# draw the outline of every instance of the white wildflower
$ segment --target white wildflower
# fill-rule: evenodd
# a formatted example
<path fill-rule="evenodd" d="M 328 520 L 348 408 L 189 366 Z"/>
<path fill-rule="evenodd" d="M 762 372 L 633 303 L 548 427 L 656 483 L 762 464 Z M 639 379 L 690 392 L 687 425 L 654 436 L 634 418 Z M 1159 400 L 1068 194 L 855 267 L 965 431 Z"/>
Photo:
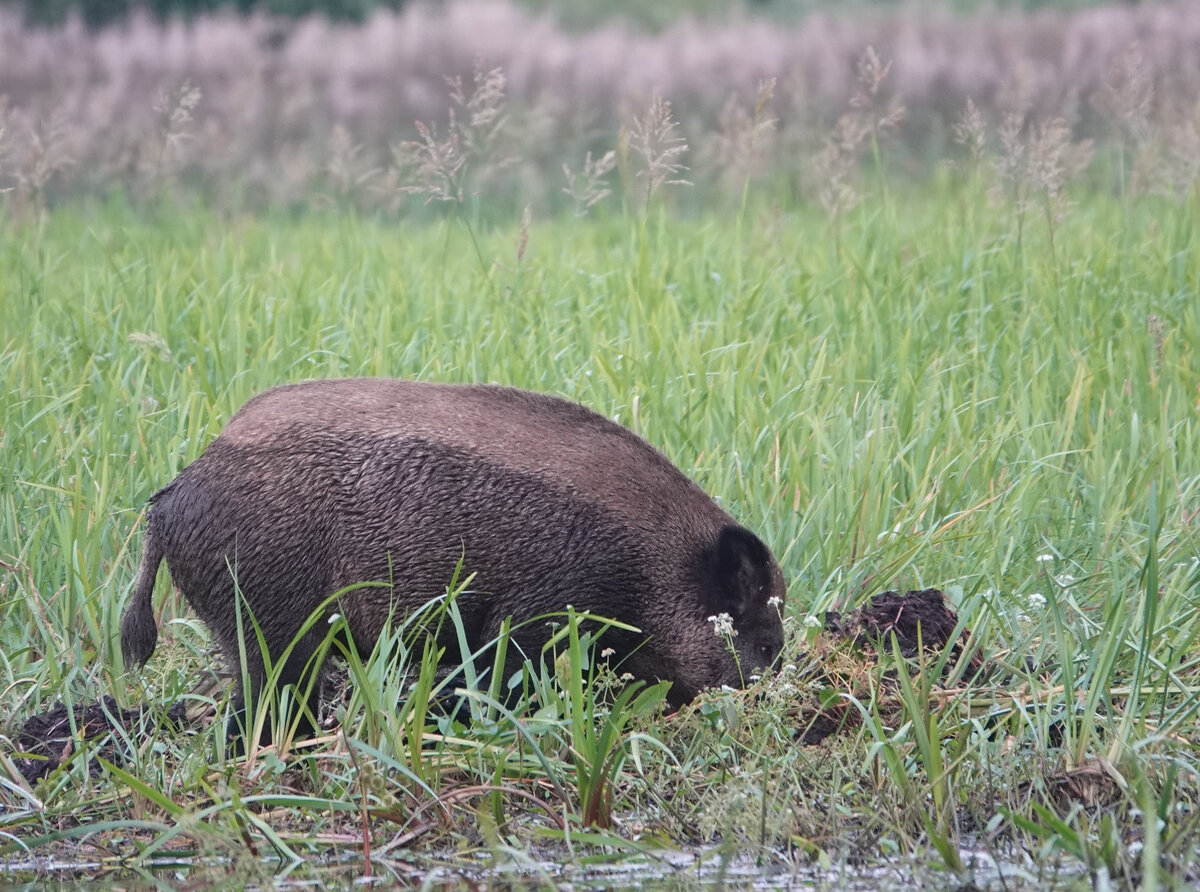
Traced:
<path fill-rule="evenodd" d="M 803 621 L 804 626 L 808 628 L 821 628 L 823 624 L 822 620 L 815 614 L 808 614 Z"/>
<path fill-rule="evenodd" d="M 1033 592 L 1028 595 L 1027 600 L 1028 605 L 1032 608 L 1039 608 L 1044 607 L 1047 602 L 1045 596 L 1039 592 Z"/>
<path fill-rule="evenodd" d="M 614 656 L 616 652 L 614 648 L 610 647 L 606 647 L 599 652 L 601 657 L 606 659 Z"/>
<path fill-rule="evenodd" d="M 1061 573 L 1054 577 L 1055 582 L 1062 588 L 1067 589 L 1077 581 L 1076 577 L 1068 573 Z"/>
<path fill-rule="evenodd" d="M 1048 553 L 1037 555 L 1036 561 L 1039 563 L 1046 563 L 1054 561 L 1054 556 Z"/>
<path fill-rule="evenodd" d="M 732 618 L 730 614 L 724 612 L 719 614 L 707 617 L 707 621 L 714 625 L 714 632 L 718 637 L 729 638 L 736 637 L 738 631 L 734 628 Z"/>
<path fill-rule="evenodd" d="M 777 596 L 771 596 L 767 602 L 769 607 L 778 608 L 782 605 L 783 602 L 781 597 Z"/>

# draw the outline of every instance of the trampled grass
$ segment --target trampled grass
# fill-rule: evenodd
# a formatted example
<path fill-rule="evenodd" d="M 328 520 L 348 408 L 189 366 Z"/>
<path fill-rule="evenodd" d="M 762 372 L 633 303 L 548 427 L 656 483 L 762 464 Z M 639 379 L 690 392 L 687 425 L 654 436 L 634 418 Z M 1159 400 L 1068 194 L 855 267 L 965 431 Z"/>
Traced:
<path fill-rule="evenodd" d="M 224 750 L 221 723 L 200 734 L 153 733 L 118 744 L 119 762 L 91 773 L 81 751 L 32 789 L 0 758 L 0 848 L 10 857 L 77 847 L 108 865 L 146 866 L 163 853 L 228 858 L 249 872 L 327 852 L 356 852 L 355 872 L 403 873 L 409 863 L 530 864 L 548 850 L 556 861 L 649 856 L 675 848 L 775 865 L 878 863 L 912 855 L 970 876 L 983 869 L 963 852 L 990 853 L 1010 867 L 1009 886 L 1038 883 L 1060 862 L 1129 887 L 1196 877 L 1200 643 L 1200 272 L 1195 203 L 1088 196 L 1051 233 L 1035 214 L 1022 225 L 972 186 L 946 180 L 868 201 L 833 224 L 815 210 L 750 201 L 744 211 L 679 220 L 664 214 L 533 224 L 525 248 L 517 225 L 479 232 L 479 254 L 458 219 L 420 228 L 329 211 L 300 217 L 222 218 L 200 210 L 56 209 L 38 224 L 4 225 L 0 278 L 0 725 L 10 731 L 56 702 L 170 703 L 189 693 L 211 662 L 204 630 L 172 593 L 160 609 L 163 643 L 142 676 L 123 674 L 116 646 L 119 615 L 134 579 L 145 499 L 199 453 L 249 395 L 276 383 L 314 377 L 375 375 L 508 383 L 580 400 L 643 434 L 774 548 L 789 580 L 787 666 L 747 694 L 715 692 L 674 717 L 580 712 L 580 654 L 560 665 L 535 714 L 517 718 L 481 690 L 469 726 L 425 708 L 436 679 L 420 675 L 413 695 L 386 713 L 413 678 L 390 675 L 382 655 L 348 667 L 359 684 L 343 707 L 342 730 L 307 746 L 236 759 Z M 977 676 L 944 655 L 949 674 L 887 680 L 891 658 L 844 687 L 800 672 L 816 633 L 806 621 L 884 590 L 933 586 L 946 591 L 987 664 Z M 816 747 L 799 745 L 797 706 L 815 696 L 848 703 L 861 723 Z M 614 817 L 608 828 L 585 818 L 584 801 Z M 590 763 L 586 744 L 604 740 L 604 763 Z"/>

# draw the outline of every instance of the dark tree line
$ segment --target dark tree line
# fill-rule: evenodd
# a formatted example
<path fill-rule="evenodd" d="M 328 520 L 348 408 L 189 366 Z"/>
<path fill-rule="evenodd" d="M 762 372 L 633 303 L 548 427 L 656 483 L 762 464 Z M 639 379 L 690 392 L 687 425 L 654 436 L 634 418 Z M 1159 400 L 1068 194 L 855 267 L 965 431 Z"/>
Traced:
<path fill-rule="evenodd" d="M 58 24 L 73 14 L 79 14 L 88 27 L 97 28 L 120 21 L 135 9 L 146 9 L 159 18 L 188 17 L 225 8 L 243 12 L 262 11 L 279 15 L 297 17 L 318 12 L 333 20 L 362 21 L 377 7 L 399 8 L 405 0 L 0 0 L 0 5 L 20 7 L 31 24 L 48 25 Z"/>
<path fill-rule="evenodd" d="M 281 16 L 298 17 L 315 13 L 322 14 L 334 21 L 362 21 L 374 10 L 382 7 L 394 9 L 403 6 L 406 0 L 0 0 L 0 6 L 22 8 L 28 23 L 40 25 L 56 25 L 77 12 L 89 27 L 98 28 L 120 21 L 135 9 L 146 9 L 161 19 L 192 16 L 224 8 L 244 12 L 263 11 Z M 1102 0 L 942 0 L 947 8 L 968 11 L 985 4 L 999 8 L 1017 8 L 1032 9 L 1046 7 L 1072 8 L 1093 5 Z M 802 7 L 859 9 L 894 6 L 900 0 L 802 0 Z M 754 7 L 780 6 L 780 0 L 747 0 Z M 614 10 L 628 10 L 631 4 L 636 9 L 639 0 L 625 0 L 612 6 Z M 690 5 L 684 2 L 672 4 L 681 12 Z M 545 0 L 533 4 L 536 9 L 546 4 Z M 1139 0 L 1124 0 L 1132 5 Z"/>

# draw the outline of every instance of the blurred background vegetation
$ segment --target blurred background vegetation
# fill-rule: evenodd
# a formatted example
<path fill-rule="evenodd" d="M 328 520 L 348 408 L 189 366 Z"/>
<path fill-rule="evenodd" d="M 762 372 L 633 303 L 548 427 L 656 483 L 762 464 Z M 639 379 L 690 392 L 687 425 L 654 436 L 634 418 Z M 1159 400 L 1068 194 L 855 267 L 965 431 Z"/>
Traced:
<path fill-rule="evenodd" d="M 673 208 L 688 214 L 716 198 L 740 201 L 748 188 L 842 216 L 878 183 L 961 176 L 1038 212 L 1069 204 L 1067 192 L 1078 185 L 1121 196 L 1146 193 L 1186 200 L 1200 181 L 1200 2 L 1101 3 L 1000 0 L 672 0 L 651 4 L 624 0 L 225 0 L 0 0 L 0 198 L 16 214 L 36 214 L 78 196 L 124 196 L 139 204 L 178 193 L 233 211 L 337 205 L 423 218 L 464 203 L 486 218 L 585 212 L 610 198 L 616 206 L 643 206 L 652 168 L 696 186 L 672 199 Z"/>

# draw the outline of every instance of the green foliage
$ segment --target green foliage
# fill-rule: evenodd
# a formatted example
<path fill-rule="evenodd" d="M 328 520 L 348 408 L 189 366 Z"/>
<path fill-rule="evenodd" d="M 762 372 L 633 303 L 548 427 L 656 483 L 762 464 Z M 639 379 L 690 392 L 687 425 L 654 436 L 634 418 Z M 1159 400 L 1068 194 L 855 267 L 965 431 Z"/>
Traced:
<path fill-rule="evenodd" d="M 549 707 L 570 720 L 570 751 L 581 802 L 580 819 L 584 827 L 610 828 L 614 784 L 626 755 L 623 731 L 630 720 L 646 717 L 662 707 L 669 684 L 661 682 L 642 690 L 643 682 L 626 683 L 613 697 L 598 697 L 596 688 L 595 643 L 592 635 L 579 633 L 583 618 L 568 606 L 565 628 L 567 645 L 558 689 L 566 694 L 555 696 L 552 689 L 541 699 L 543 712 Z"/>
<path fill-rule="evenodd" d="M 1198 875 L 1200 552 L 1195 523 L 1200 484 L 1200 263 L 1193 202 L 1078 194 L 1071 214 L 1037 216 L 991 202 L 976 178 L 946 174 L 919 190 L 895 186 L 831 222 L 817 211 L 748 198 L 737 214 L 676 221 L 658 205 L 626 216 L 469 230 L 457 214 L 425 227 L 334 212 L 267 218 L 217 216 L 199 208 L 59 207 L 34 221 L 4 221 L 0 268 L 0 727 L 11 728 L 58 700 L 82 704 L 110 691 L 126 704 L 188 697 L 210 663 L 206 634 L 171 593 L 161 603 L 162 643 L 143 678 L 122 674 L 115 648 L 119 613 L 134 577 L 145 498 L 198 454 L 249 395 L 277 382 L 338 375 L 394 375 L 453 381 L 500 381 L 577 398 L 644 435 L 774 548 L 791 584 L 786 614 L 793 633 L 784 669 L 745 692 L 716 691 L 671 718 L 655 714 L 661 690 L 609 687 L 576 616 L 567 612 L 556 651 L 517 680 L 533 703 L 511 704 L 501 670 L 508 638 L 465 660 L 457 676 L 438 674 L 433 646 L 399 623 L 370 655 L 343 654 L 353 684 L 339 711 L 340 730 L 313 745 L 276 747 L 233 758 L 218 720 L 206 733 L 126 739 L 97 778 L 88 772 L 85 747 L 32 789 L 0 758 L 0 828 L 9 849 L 52 850 L 81 839 L 142 859 L 184 843 L 205 855 L 357 853 L 377 869 L 423 849 L 505 860 L 549 839 L 576 865 L 592 857 L 644 857 L 660 844 L 791 865 L 796 852 L 826 865 L 918 855 L 969 878 L 975 851 L 1004 860 L 1025 849 L 1042 879 L 1062 857 L 1119 886 L 1190 881 Z M 825 650 L 804 621 L 882 590 L 936 585 L 950 594 L 984 669 L 952 651 L 845 671 L 856 653 Z M 850 730 L 814 748 L 796 742 L 818 709 L 844 708 Z M 451 597 L 442 622 L 457 623 Z"/>

